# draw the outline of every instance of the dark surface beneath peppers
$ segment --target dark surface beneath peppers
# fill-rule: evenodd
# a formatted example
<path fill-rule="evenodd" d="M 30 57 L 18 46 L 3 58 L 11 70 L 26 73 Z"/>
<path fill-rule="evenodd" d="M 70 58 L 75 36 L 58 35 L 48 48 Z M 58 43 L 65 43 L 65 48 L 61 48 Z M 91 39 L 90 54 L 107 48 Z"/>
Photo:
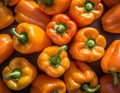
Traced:
<path fill-rule="evenodd" d="M 38 68 L 37 63 L 36 65 L 37 58 L 39 54 L 40 53 L 26 54 L 28 55 L 22 54 L 21 54 L 15 51 L 7 60 L 0 65 L 0 78 L 2 78 L 2 71 L 5 66 L 9 64 L 10 60 L 11 60 L 15 57 L 24 57 L 28 59 L 33 65 L 35 65 L 38 71 L 38 75 L 40 73 L 45 73 L 43 72 L 39 69 Z M 96 20 L 91 24 L 88 26 L 94 27 L 98 29 L 100 34 L 104 35 L 107 41 L 107 45 L 105 49 L 108 48 L 109 45 L 116 39 L 120 39 L 120 35 L 116 34 L 109 33 L 103 30 L 101 23 L 101 19 L 102 15 L 98 20 Z M 103 74 L 104 76 L 104 74 L 101 69 L 100 64 L 100 60 L 98 60 L 98 61 L 90 63 L 87 64 L 96 72 L 96 73 L 99 79 Z M 0 31 L 0 34 L 5 33 L 10 34 L 12 37 L 12 33 L 10 31 L 11 28 L 16 27 L 18 23 L 14 22 L 12 25 L 7 28 L 4 29 Z M 12 93 L 29 93 L 29 92 L 31 85 L 30 85 L 25 88 L 19 91 L 12 91 Z M 104 4 L 104 11 L 103 15 L 109 8 L 107 8 Z M 14 9 L 14 7 L 11 7 L 11 9 Z M 60 77 L 60 79 L 63 79 L 63 77 Z M 78 29 L 80 29 L 79 27 Z M 9 53 L 9 50 L 8 51 Z"/>

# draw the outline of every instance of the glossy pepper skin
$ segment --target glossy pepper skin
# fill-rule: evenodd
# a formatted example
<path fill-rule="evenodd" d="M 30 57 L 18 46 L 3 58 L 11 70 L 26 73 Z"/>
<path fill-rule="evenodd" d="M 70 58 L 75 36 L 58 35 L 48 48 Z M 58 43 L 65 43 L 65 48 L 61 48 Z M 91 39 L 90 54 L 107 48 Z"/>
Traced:
<path fill-rule="evenodd" d="M 20 0 L 2 0 L 6 6 L 8 5 L 9 6 L 13 6 L 17 4 Z"/>
<path fill-rule="evenodd" d="M 120 57 L 120 51 L 119 53 L 120 49 L 120 40 L 114 40 L 109 46 L 104 55 L 101 61 L 101 67 L 103 71 L 103 72 L 107 73 L 111 73 L 113 75 L 114 81 L 114 85 L 117 85 L 118 81 L 118 74 L 120 71 L 120 59 L 119 61 Z"/>
<path fill-rule="evenodd" d="M 113 82 L 114 82 L 113 79 L 112 75 L 104 75 L 106 76 L 102 76 L 100 79 L 100 83 L 101 87 L 98 93 L 120 93 L 120 78 L 119 76 L 119 81 L 117 85 L 115 86 Z"/>
<path fill-rule="evenodd" d="M 91 62 L 99 60 L 104 54 L 105 50 L 104 47 L 105 49 L 106 44 L 106 40 L 104 36 L 102 35 L 100 35 L 99 31 L 96 29 L 92 27 L 87 27 L 80 29 L 76 34 L 71 45 L 70 44 L 69 52 L 72 57 L 73 58 L 77 60 L 88 62 Z"/>
<path fill-rule="evenodd" d="M 14 28 L 10 31 L 12 32 L 14 36 L 13 37 L 13 46 L 16 50 L 17 51 L 23 54 L 28 54 L 36 52 L 40 52 L 41 51 L 46 47 L 51 45 L 51 41 L 46 34 L 45 31 L 38 26 L 33 24 L 25 23 L 21 23 L 17 25 L 16 29 Z"/>
<path fill-rule="evenodd" d="M 65 50 L 67 49 L 67 45 L 66 47 L 65 45 L 60 47 L 56 46 L 51 46 L 47 47 L 42 51 L 38 57 L 37 63 L 39 68 L 43 71 L 48 75 L 55 78 L 59 77 L 69 68 L 70 64 L 70 60 L 69 60 L 67 52 Z"/>
<path fill-rule="evenodd" d="M 2 1 L 0 1 L 0 30 L 1 30 L 11 25 L 14 21 L 14 17 L 12 12 L 9 8 L 4 5 Z"/>
<path fill-rule="evenodd" d="M 120 32 L 120 21 L 119 14 L 120 8 L 120 4 L 118 4 L 116 5 L 110 9 L 103 15 L 101 21 L 102 19 L 102 25 L 104 30 L 110 33 L 112 33 L 119 34 Z"/>
<path fill-rule="evenodd" d="M 96 74 L 95 73 L 88 65 L 84 63 L 79 61 L 74 61 L 76 62 L 71 61 L 70 66 L 70 67 L 64 74 L 64 79 L 67 89 L 68 93 L 94 93 L 99 90 L 100 86 L 98 83 L 98 79 Z"/>
<path fill-rule="evenodd" d="M 51 18 L 40 10 L 39 5 L 33 0 L 20 0 L 18 4 L 16 6 L 14 10 L 16 14 L 15 16 L 15 20 L 19 23 L 25 22 L 37 25 L 43 29 L 45 30 L 47 24 L 50 22 Z"/>
<path fill-rule="evenodd" d="M 47 35 L 48 35 L 53 42 L 58 45 L 64 45 L 69 43 L 74 35 L 75 35 L 77 30 L 77 26 L 75 22 L 70 19 L 66 14 L 58 14 L 54 16 L 51 22 L 47 25 L 46 30 Z"/>
<path fill-rule="evenodd" d="M 72 0 L 71 5 L 68 12 L 68 15 L 76 22 L 79 27 L 83 27 L 88 25 L 92 23 L 93 21 L 97 19 L 102 15 L 103 11 L 103 9 L 104 9 L 102 4 L 101 1 L 102 0 Z"/>
<path fill-rule="evenodd" d="M 72 0 L 38 0 L 38 4 L 41 10 L 48 15 L 54 15 L 59 14 L 64 12 L 68 9 L 70 5 Z"/>
<path fill-rule="evenodd" d="M 8 87 L 6 85 L 4 81 L 0 78 L 0 93 L 12 93 Z"/>
<path fill-rule="evenodd" d="M 11 56 L 14 51 L 14 49 L 12 45 L 13 42 L 11 41 L 13 41 L 10 35 L 8 34 L 0 34 L 0 64 L 4 62 L 7 58 Z"/>
<path fill-rule="evenodd" d="M 30 93 L 66 93 L 66 88 L 65 83 L 61 80 L 57 78 L 53 78 L 45 74 L 39 74 L 35 80 L 32 84 L 32 86 L 30 90 Z"/>
<path fill-rule="evenodd" d="M 2 72 L 2 75 L 5 82 L 10 89 L 15 90 L 21 90 L 26 87 L 30 84 L 31 84 L 34 79 L 35 79 L 37 75 L 37 71 L 35 67 L 25 58 L 21 57 L 17 57 L 13 58 L 10 62 L 9 65 L 5 66 L 5 67 Z"/>

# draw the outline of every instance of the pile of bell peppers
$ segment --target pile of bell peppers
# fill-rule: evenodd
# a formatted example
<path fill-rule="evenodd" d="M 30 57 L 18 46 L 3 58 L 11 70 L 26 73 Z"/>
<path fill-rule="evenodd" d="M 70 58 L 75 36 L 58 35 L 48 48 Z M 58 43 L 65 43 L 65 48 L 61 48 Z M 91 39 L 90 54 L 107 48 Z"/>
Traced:
<path fill-rule="evenodd" d="M 120 0 L 58 0 L 1 0 L 0 3 L 0 66 L 3 68 L 0 68 L 1 73 L 0 80 L 0 93 L 7 93 L 18 92 L 23 90 L 29 87 L 29 93 L 119 93 L 120 83 L 120 40 L 118 39 L 114 40 L 108 44 L 107 38 L 102 32 L 111 34 L 116 35 L 120 34 L 120 18 L 119 14 L 120 8 Z M 99 62 L 99 66 L 103 74 L 99 77 L 97 72 L 89 65 L 96 63 Z M 101 27 L 104 31 L 91 25 L 98 19 L 100 20 Z M 108 8 L 104 13 L 104 10 L 106 7 Z M 8 32 L 3 32 L 7 29 Z"/>

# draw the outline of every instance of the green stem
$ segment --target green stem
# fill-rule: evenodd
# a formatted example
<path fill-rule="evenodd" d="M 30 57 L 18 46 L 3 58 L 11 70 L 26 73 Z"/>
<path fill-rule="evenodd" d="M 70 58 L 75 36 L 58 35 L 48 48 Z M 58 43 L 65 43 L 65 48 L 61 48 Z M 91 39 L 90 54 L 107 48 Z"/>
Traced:
<path fill-rule="evenodd" d="M 23 32 L 19 34 L 16 32 L 15 28 L 12 28 L 11 30 L 12 34 L 16 36 L 18 39 L 20 43 L 20 44 L 25 45 L 27 42 L 28 44 L 28 37 L 26 32 Z"/>
<path fill-rule="evenodd" d="M 85 84 L 82 84 L 81 88 L 84 92 L 85 91 L 89 93 L 93 93 L 97 92 L 100 88 L 100 85 L 98 85 L 94 88 L 90 88 L 88 83 L 83 83 Z"/>
<path fill-rule="evenodd" d="M 117 85 L 118 83 L 118 76 L 117 72 L 110 71 L 111 75 L 112 74 L 114 81 L 114 85 Z"/>
<path fill-rule="evenodd" d="M 17 68 L 16 68 L 12 71 L 13 72 L 9 74 L 4 77 L 6 79 L 18 80 L 22 77 L 22 73 L 21 69 Z"/>
<path fill-rule="evenodd" d="M 49 93 L 59 93 L 58 90 L 53 90 Z"/>
<path fill-rule="evenodd" d="M 86 46 L 85 44 L 86 48 L 93 49 L 96 45 L 96 43 L 94 39 L 92 38 L 88 38 L 86 42 Z"/>
<path fill-rule="evenodd" d="M 57 24 L 59 25 L 55 25 L 55 29 L 57 33 L 62 34 L 66 32 L 66 25 L 64 24 Z"/>
<path fill-rule="evenodd" d="M 94 10 L 94 3 L 88 0 L 87 0 L 85 4 L 84 5 L 85 11 L 88 12 L 92 12 L 90 11 Z"/>
<path fill-rule="evenodd" d="M 11 0 L 4 0 L 5 7 L 6 6 L 7 6 L 9 1 Z"/>
<path fill-rule="evenodd" d="M 45 3 L 46 6 L 51 7 L 53 4 L 54 0 L 38 0 L 40 1 L 44 3 Z"/>
<path fill-rule="evenodd" d="M 62 51 L 67 49 L 68 47 L 65 45 L 61 47 L 60 48 L 56 55 L 54 55 L 49 58 L 49 63 L 50 61 L 51 66 L 55 66 L 56 67 L 60 65 L 61 61 L 60 55 Z"/>

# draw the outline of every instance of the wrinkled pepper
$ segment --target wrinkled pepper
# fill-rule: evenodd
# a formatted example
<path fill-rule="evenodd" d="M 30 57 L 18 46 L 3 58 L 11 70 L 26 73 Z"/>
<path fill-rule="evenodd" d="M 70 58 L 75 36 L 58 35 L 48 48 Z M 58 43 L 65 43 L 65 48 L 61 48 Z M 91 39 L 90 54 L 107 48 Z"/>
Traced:
<path fill-rule="evenodd" d="M 117 85 L 115 87 L 114 85 L 113 81 L 114 83 L 112 75 L 104 75 L 106 76 L 102 76 L 100 79 L 100 85 L 101 87 L 98 93 L 120 93 L 120 78 L 119 76 L 119 81 Z"/>
<path fill-rule="evenodd" d="M 20 0 L 18 4 L 16 6 L 14 10 L 16 14 L 15 16 L 15 20 L 19 23 L 25 22 L 37 25 L 41 27 L 41 28 L 45 30 L 47 24 L 50 22 L 51 18 L 40 10 L 39 5 L 33 0 Z"/>
<path fill-rule="evenodd" d="M 64 12 L 68 9 L 70 5 L 72 0 L 38 0 L 38 4 L 41 10 L 48 15 L 54 15 L 59 14 Z"/>
<path fill-rule="evenodd" d="M 66 14 L 58 14 L 54 16 L 52 20 L 46 27 L 46 32 L 49 37 L 55 44 L 59 45 L 63 45 L 67 44 L 71 41 L 73 36 L 75 35 L 77 30 L 77 26 L 75 22 L 70 19 Z"/>
<path fill-rule="evenodd" d="M 12 28 L 11 31 L 12 32 L 14 36 L 13 37 L 13 47 L 19 52 L 23 54 L 28 54 L 36 52 L 40 52 L 41 51 L 46 47 L 51 45 L 51 41 L 50 40 L 43 29 L 42 29 L 38 26 L 33 24 L 25 23 L 22 23 L 18 24 L 16 28 Z"/>
<path fill-rule="evenodd" d="M 103 15 L 101 21 L 102 19 L 102 25 L 104 30 L 110 33 L 114 33 L 119 34 L 120 32 L 120 14 L 119 16 L 120 8 L 120 4 L 118 4 L 116 5 L 110 9 Z"/>
<path fill-rule="evenodd" d="M 3 80 L 0 78 L 0 93 L 12 93 Z"/>
<path fill-rule="evenodd" d="M 48 75 L 55 78 L 62 76 L 64 72 L 68 69 L 70 65 L 70 61 L 67 53 L 65 50 L 67 49 L 67 46 L 65 45 L 60 47 L 56 46 L 50 46 L 45 48 L 39 55 L 37 61 L 38 67 Z"/>
<path fill-rule="evenodd" d="M 0 34 L 0 64 L 4 62 L 7 58 L 11 56 L 14 51 L 14 49 L 12 45 L 13 42 L 11 41 L 13 41 L 10 35 L 8 34 Z M 0 93 L 1 93 L 1 92 L 0 91 Z"/>
<path fill-rule="evenodd" d="M 114 79 L 114 85 L 117 85 L 118 83 L 118 74 L 120 71 L 120 51 L 119 53 L 120 49 L 120 40 L 114 40 L 109 46 L 106 51 L 102 59 L 101 60 L 101 67 L 103 71 L 103 72 L 112 74 Z"/>
<path fill-rule="evenodd" d="M 2 0 L 6 6 L 8 5 L 9 6 L 13 6 L 17 4 L 20 0 Z"/>
<path fill-rule="evenodd" d="M 97 92 L 100 88 L 100 85 L 98 83 L 98 79 L 96 74 L 88 65 L 84 63 L 79 61 L 74 61 L 76 62 L 71 61 L 70 63 L 70 67 L 64 74 L 64 79 L 68 93 L 93 93 Z"/>
<path fill-rule="evenodd" d="M 90 27 L 87 27 L 80 29 L 76 34 L 71 45 L 70 44 L 69 52 L 72 57 L 73 58 L 77 60 L 88 62 L 91 62 L 99 60 L 104 54 L 105 50 L 104 47 L 105 49 L 106 44 L 106 40 L 104 36 L 102 34 L 101 36 L 99 32 L 96 28 Z"/>
<path fill-rule="evenodd" d="M 35 67 L 33 67 L 35 66 L 31 64 L 26 58 L 22 57 L 17 57 L 13 58 L 10 62 L 9 65 L 5 66 L 4 70 L 3 68 L 2 75 L 4 80 L 8 87 L 13 90 L 21 90 L 26 87 L 33 82 L 33 81 L 36 77 L 37 75 L 37 71 Z"/>
<path fill-rule="evenodd" d="M 104 4 L 108 7 L 110 8 L 118 4 L 119 2 L 120 4 L 120 0 L 103 0 Z"/>
<path fill-rule="evenodd" d="M 5 28 L 11 25 L 14 21 L 14 17 L 12 12 L 11 9 L 5 6 L 1 0 L 0 2 L 0 30 Z"/>
<path fill-rule="evenodd" d="M 53 78 L 45 74 L 39 74 L 32 84 L 32 86 L 30 90 L 30 93 L 66 93 L 66 88 L 65 83 L 61 80 L 57 78 Z"/>
<path fill-rule="evenodd" d="M 77 24 L 79 27 L 83 27 L 88 25 L 92 23 L 93 21 L 97 19 L 102 15 L 103 11 L 104 8 L 102 2 L 101 4 L 101 0 L 72 0 L 71 5 L 69 9 L 68 14 Z"/>

